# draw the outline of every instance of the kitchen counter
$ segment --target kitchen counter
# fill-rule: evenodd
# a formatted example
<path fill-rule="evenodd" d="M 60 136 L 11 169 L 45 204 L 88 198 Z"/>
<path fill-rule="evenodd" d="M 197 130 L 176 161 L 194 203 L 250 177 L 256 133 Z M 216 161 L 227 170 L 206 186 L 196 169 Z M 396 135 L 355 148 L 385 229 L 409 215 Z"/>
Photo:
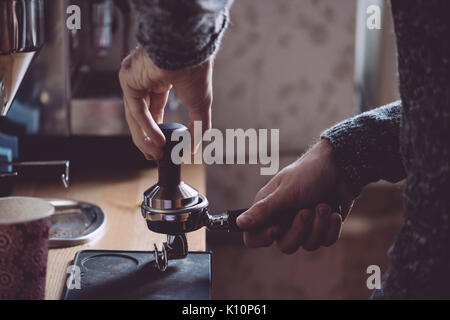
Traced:
<path fill-rule="evenodd" d="M 82 245 L 66 248 L 49 250 L 47 273 L 46 294 L 46 299 L 60 299 L 63 293 L 67 276 L 66 270 L 77 251 L 88 249 L 123 250 L 153 250 L 153 243 L 157 244 L 159 249 L 167 236 L 149 231 L 144 220 L 141 215 L 140 208 L 143 192 L 157 181 L 157 169 L 149 169 L 124 172 L 94 173 L 85 174 L 85 176 L 76 176 L 68 189 L 64 189 L 60 182 L 37 182 L 17 183 L 14 187 L 12 195 L 17 196 L 28 196 L 76 200 L 90 202 L 97 205 L 103 209 L 107 216 L 107 222 L 104 234 L 92 242 Z M 200 193 L 205 194 L 205 171 L 203 166 L 199 165 L 182 166 L 182 176 L 184 180 L 197 189 Z M 204 251 L 206 246 L 205 241 L 205 227 L 188 235 L 189 251 Z"/>

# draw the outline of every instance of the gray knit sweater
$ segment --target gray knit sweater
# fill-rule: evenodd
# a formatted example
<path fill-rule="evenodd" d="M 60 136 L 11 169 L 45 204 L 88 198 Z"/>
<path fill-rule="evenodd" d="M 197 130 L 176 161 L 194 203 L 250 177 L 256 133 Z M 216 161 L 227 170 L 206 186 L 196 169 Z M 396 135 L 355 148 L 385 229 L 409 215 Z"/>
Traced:
<path fill-rule="evenodd" d="M 401 115 L 399 103 L 378 109 L 346 121 L 326 131 L 322 136 L 332 141 L 335 159 L 340 163 L 340 167 L 355 187 L 380 179 L 396 181 L 406 176 L 404 195 L 405 222 L 389 252 L 391 266 L 384 278 L 382 288 L 372 296 L 378 299 L 415 298 L 450 298 L 450 118 L 450 8 L 450 0 L 391 0 L 397 42 L 400 89 L 403 107 Z"/>
<path fill-rule="evenodd" d="M 342 172 L 350 184 L 357 190 L 368 183 L 382 179 L 394 182 L 406 178 L 404 197 L 405 223 L 389 253 L 391 265 L 383 280 L 382 289 L 375 293 L 374 298 L 450 298 L 450 63 L 450 0 L 391 0 L 397 42 L 401 101 L 374 110 L 345 121 L 325 131 L 321 136 L 330 140 L 333 146 L 333 154 Z M 183 68 L 200 63 L 216 51 L 222 34 L 227 24 L 228 6 L 231 1 L 223 0 L 135 0 L 140 13 L 138 38 L 158 66 L 167 69 Z"/>
<path fill-rule="evenodd" d="M 320 137 L 327 138 L 333 144 L 333 152 L 335 159 L 348 181 L 355 191 L 359 190 L 368 183 L 383 179 L 392 182 L 397 182 L 405 178 L 405 173 L 400 153 L 399 140 L 401 116 L 402 112 L 401 100 L 387 105 L 361 114 L 355 117 L 344 121 L 326 130 Z"/>
<path fill-rule="evenodd" d="M 215 54 L 220 44 L 221 37 L 228 23 L 228 13 L 232 0 L 134 0 L 138 15 L 138 23 L 137 38 L 140 44 L 145 48 L 153 62 L 160 68 L 168 70 L 181 69 L 199 64 Z"/>

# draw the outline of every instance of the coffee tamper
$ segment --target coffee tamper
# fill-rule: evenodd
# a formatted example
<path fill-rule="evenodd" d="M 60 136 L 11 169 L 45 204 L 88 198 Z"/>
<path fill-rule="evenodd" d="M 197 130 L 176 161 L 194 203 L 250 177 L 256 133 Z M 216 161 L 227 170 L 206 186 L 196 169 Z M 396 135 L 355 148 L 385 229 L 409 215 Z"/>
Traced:
<path fill-rule="evenodd" d="M 171 137 L 174 132 L 179 132 L 181 137 L 183 133 L 188 133 L 188 128 L 183 125 L 176 123 L 164 123 L 159 126 L 166 139 L 166 143 L 163 149 L 163 157 L 157 161 L 158 169 L 158 182 L 154 185 L 144 192 L 144 199 L 141 206 L 142 215 L 146 222 L 149 229 L 155 232 L 165 234 L 173 241 L 174 237 L 180 242 L 184 241 L 184 250 L 178 250 L 187 253 L 187 242 L 184 234 L 190 232 L 197 230 L 205 226 L 211 230 L 240 231 L 236 224 L 236 218 L 247 209 L 229 211 L 216 215 L 209 214 L 208 209 L 208 199 L 194 188 L 181 180 L 181 166 L 172 161 L 171 153 L 174 147 L 180 141 L 172 141 Z"/>

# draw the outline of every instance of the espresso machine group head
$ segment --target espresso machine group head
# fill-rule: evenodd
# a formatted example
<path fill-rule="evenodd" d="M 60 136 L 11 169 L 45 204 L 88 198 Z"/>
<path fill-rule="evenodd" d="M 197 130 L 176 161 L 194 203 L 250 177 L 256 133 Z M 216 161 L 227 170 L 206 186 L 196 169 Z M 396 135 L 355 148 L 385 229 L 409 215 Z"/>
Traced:
<path fill-rule="evenodd" d="M 216 215 L 211 215 L 208 210 L 209 203 L 206 197 L 200 193 L 194 188 L 181 180 L 181 166 L 173 163 L 171 156 L 174 146 L 179 142 L 171 140 L 172 134 L 176 131 L 188 132 L 188 128 L 183 125 L 176 123 L 164 123 L 159 125 L 166 139 L 166 143 L 163 150 L 163 158 L 157 161 L 158 167 L 158 183 L 154 185 L 144 192 L 144 199 L 141 206 L 142 214 L 147 223 L 148 228 L 152 231 L 169 235 L 177 235 L 194 231 L 206 226 L 210 230 L 240 231 L 236 224 L 236 218 L 246 210 L 237 210 L 229 211 Z"/>

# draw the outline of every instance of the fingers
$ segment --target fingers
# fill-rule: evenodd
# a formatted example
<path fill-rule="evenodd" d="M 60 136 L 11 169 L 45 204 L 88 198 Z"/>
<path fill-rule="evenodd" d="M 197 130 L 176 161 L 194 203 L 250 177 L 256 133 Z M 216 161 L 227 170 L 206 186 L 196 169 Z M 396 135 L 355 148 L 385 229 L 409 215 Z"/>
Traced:
<path fill-rule="evenodd" d="M 281 236 L 282 230 L 280 226 L 275 225 L 261 230 L 256 230 L 248 231 L 244 233 L 244 244 L 248 247 L 252 248 L 265 247 L 272 245 L 273 242 Z"/>
<path fill-rule="evenodd" d="M 342 218 L 338 212 L 331 213 L 331 207 L 325 204 L 320 204 L 315 208 L 315 212 L 308 209 L 304 209 L 299 212 L 294 219 L 291 226 L 287 232 L 282 236 L 278 242 L 278 246 L 283 253 L 291 254 L 297 251 L 300 246 L 309 251 L 315 250 L 322 246 L 331 246 L 338 240 L 341 232 Z"/>
<path fill-rule="evenodd" d="M 244 233 L 244 242 L 247 247 L 253 248 L 270 246 L 276 240 L 280 251 L 287 254 L 291 254 L 297 251 L 301 246 L 308 251 L 312 251 L 317 249 L 322 246 L 330 246 L 336 242 L 340 236 L 342 221 L 341 215 L 336 212 L 331 214 L 331 209 L 328 205 L 322 204 L 317 206 L 315 212 L 309 209 L 304 209 L 300 210 L 293 220 L 291 225 L 288 230 L 283 233 L 282 227 L 278 225 L 274 225 L 261 229 L 255 229 L 249 230 Z"/>
<path fill-rule="evenodd" d="M 127 119 L 132 134 L 133 140 L 140 150 L 148 157 L 145 150 L 152 145 L 157 148 L 162 148 L 165 143 L 165 139 L 157 123 L 162 121 L 164 108 L 171 85 L 165 81 L 163 76 L 153 66 L 147 54 L 141 46 L 123 60 L 119 74 L 119 79 L 122 90 Z M 153 152 L 154 157 L 158 152 Z"/>
<path fill-rule="evenodd" d="M 270 224 L 271 221 L 276 219 L 277 214 L 286 210 L 286 203 L 283 196 L 281 191 L 280 193 L 278 188 L 277 190 L 270 194 L 266 197 L 258 201 L 248 210 L 239 216 L 237 220 L 237 224 L 240 229 L 247 230 L 251 228 L 261 228 Z"/>
<path fill-rule="evenodd" d="M 291 254 L 297 251 L 300 246 L 304 244 L 310 234 L 311 226 L 314 216 L 313 210 L 308 209 L 302 209 L 294 218 L 291 226 L 288 230 L 277 242 L 279 248 L 282 252 L 287 254 Z"/>
<path fill-rule="evenodd" d="M 126 120 L 128 124 L 132 138 L 133 142 L 144 155 L 148 161 L 152 158 L 157 159 L 162 158 L 162 149 L 154 145 L 151 140 L 146 135 L 138 124 L 126 108 L 125 111 Z"/>
<path fill-rule="evenodd" d="M 312 228 L 311 234 L 306 242 L 303 246 L 304 250 L 311 251 L 318 249 L 326 238 L 328 230 L 330 224 L 331 208 L 327 205 L 323 204 L 319 204 L 315 210 L 315 217 Z"/>
<path fill-rule="evenodd" d="M 240 221 L 240 217 L 247 213 L 254 227 L 248 228 L 244 235 L 244 242 L 247 247 L 261 247 L 270 246 L 276 239 L 279 249 L 284 253 L 291 254 L 297 251 L 302 245 L 305 250 L 312 251 L 317 249 L 322 246 L 330 246 L 338 240 L 341 232 L 342 220 L 342 216 L 336 212 L 332 213 L 331 206 L 324 204 L 317 205 L 314 211 L 307 209 L 303 209 L 299 211 L 292 221 L 286 232 L 280 225 L 281 219 L 270 219 L 274 216 L 269 212 L 275 212 L 271 207 L 272 203 L 276 207 L 275 202 L 272 202 L 274 193 L 263 199 L 267 204 L 265 210 L 259 211 L 251 211 L 251 208 L 240 216 L 237 221 L 240 228 L 245 229 L 242 226 L 248 223 L 247 221 Z M 267 221 L 270 226 L 265 228 L 261 221 Z"/>
<path fill-rule="evenodd" d="M 125 104 L 133 118 L 145 133 L 146 135 L 150 137 L 155 146 L 162 147 L 165 143 L 165 138 L 157 124 L 153 118 L 143 98 L 135 98 L 124 93 L 124 98 Z"/>
<path fill-rule="evenodd" d="M 168 99 L 169 94 L 169 90 L 164 92 L 160 93 L 151 92 L 149 96 L 150 112 L 152 117 L 155 121 L 158 124 L 163 122 L 164 113 L 164 109 Z"/>

